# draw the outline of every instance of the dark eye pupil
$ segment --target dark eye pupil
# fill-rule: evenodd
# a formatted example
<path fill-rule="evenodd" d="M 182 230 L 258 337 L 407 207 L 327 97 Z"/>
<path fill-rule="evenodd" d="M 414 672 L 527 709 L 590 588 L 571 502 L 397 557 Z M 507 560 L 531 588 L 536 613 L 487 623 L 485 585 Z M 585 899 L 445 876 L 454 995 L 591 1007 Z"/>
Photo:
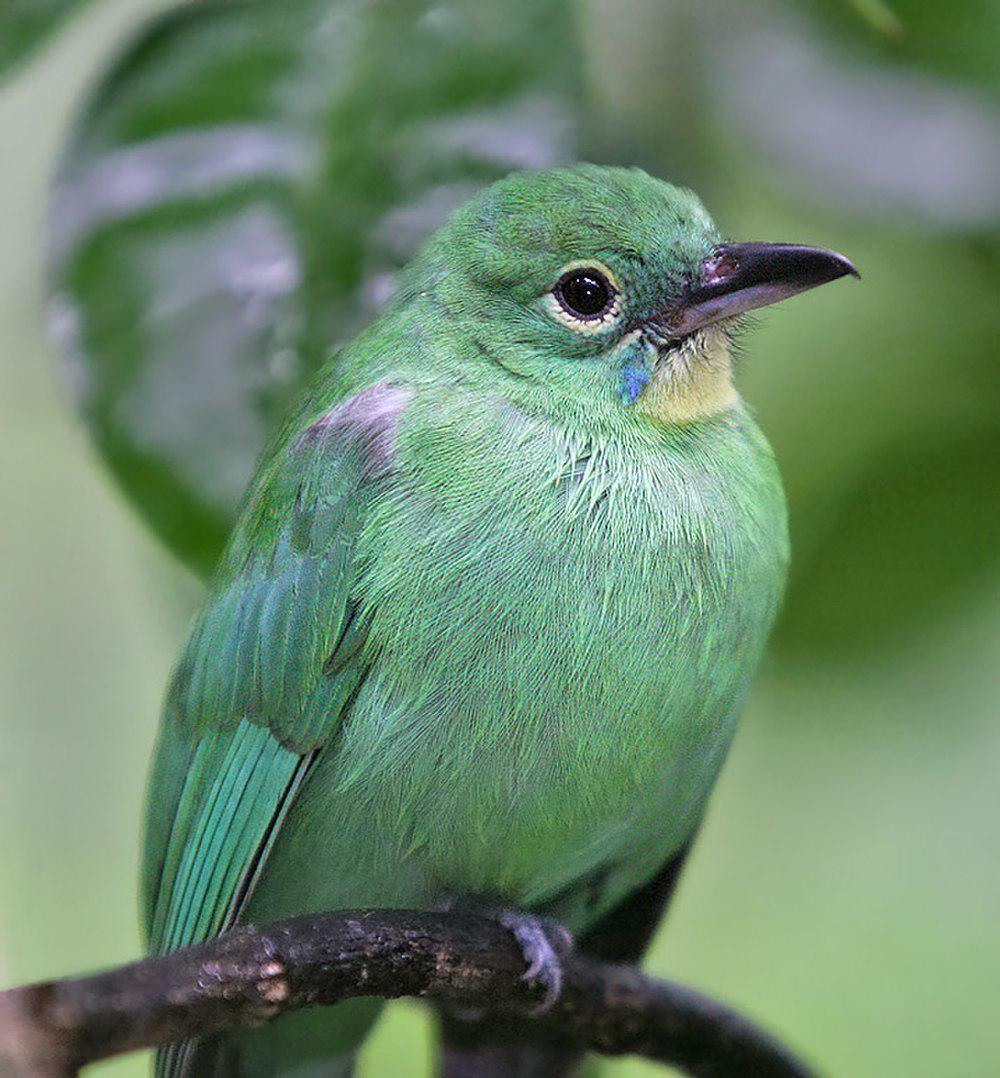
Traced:
<path fill-rule="evenodd" d="M 560 282 L 559 292 L 565 306 L 574 314 L 584 317 L 592 317 L 605 311 L 612 297 L 611 286 L 604 276 L 594 270 L 583 269 L 569 272 Z"/>

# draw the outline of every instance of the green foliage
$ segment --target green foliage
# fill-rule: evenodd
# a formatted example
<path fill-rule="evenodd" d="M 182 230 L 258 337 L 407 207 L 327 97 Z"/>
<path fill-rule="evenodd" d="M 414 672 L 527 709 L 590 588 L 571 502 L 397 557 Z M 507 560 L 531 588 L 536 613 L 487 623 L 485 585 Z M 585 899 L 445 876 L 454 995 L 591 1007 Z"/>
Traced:
<path fill-rule="evenodd" d="M 899 38 L 903 31 L 902 24 L 890 6 L 882 0 L 850 0 L 851 5 L 868 25 L 877 33 L 891 39 Z"/>
<path fill-rule="evenodd" d="M 1 0 L 0 5 L 0 79 L 21 61 L 52 32 L 59 27 L 65 18 L 84 6 L 87 0 Z"/>
<path fill-rule="evenodd" d="M 946 76 L 962 84 L 997 90 L 1000 86 L 1000 66 L 997 62 L 997 47 L 1000 40 L 1000 5 L 993 0 L 965 0 L 961 3 L 946 4 L 917 0 L 892 0 L 888 5 L 881 0 L 853 0 L 847 5 L 831 4 L 824 0 L 810 0 L 810 5 L 827 26 L 854 47 L 894 65 L 904 65 Z"/>

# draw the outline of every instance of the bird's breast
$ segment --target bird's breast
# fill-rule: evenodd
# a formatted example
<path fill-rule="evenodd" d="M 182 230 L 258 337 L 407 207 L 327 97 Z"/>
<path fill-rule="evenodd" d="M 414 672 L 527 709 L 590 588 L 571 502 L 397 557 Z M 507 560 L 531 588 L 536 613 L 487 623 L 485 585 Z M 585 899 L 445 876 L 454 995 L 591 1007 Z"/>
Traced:
<path fill-rule="evenodd" d="M 679 444 L 601 440 L 493 411 L 435 414 L 434 422 L 404 433 L 398 476 L 362 540 L 362 598 L 372 617 L 371 648 L 378 653 L 378 675 L 365 684 L 343 738 L 344 775 L 364 775 L 367 791 L 413 820 L 410 841 L 435 863 L 460 866 L 467 888 L 518 894 L 523 901 L 605 858 L 631 828 L 684 830 L 699 811 L 730 736 L 734 712 L 756 664 L 780 593 L 785 553 L 780 487 L 751 437 L 745 452 L 724 438 Z"/>

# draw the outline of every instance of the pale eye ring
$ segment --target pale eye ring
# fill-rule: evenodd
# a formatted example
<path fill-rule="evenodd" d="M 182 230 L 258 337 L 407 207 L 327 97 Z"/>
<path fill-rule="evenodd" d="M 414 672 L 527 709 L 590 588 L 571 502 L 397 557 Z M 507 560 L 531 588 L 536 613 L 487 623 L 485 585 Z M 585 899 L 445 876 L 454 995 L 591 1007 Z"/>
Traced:
<path fill-rule="evenodd" d="M 584 333 L 595 333 L 607 328 L 617 320 L 619 312 L 619 289 L 611 272 L 603 265 L 595 261 L 571 263 L 564 268 L 548 296 L 551 310 L 557 319 L 577 331 Z"/>

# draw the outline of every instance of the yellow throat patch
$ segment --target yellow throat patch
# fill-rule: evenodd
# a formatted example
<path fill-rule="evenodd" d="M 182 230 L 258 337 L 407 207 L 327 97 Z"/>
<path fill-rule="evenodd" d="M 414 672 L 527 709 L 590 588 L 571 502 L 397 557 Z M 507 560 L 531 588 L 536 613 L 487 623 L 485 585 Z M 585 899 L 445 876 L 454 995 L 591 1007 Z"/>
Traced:
<path fill-rule="evenodd" d="M 709 418 L 732 408 L 739 399 L 732 381 L 732 365 L 728 333 L 717 325 L 708 325 L 687 338 L 665 358 L 656 362 L 651 379 L 636 402 L 636 410 L 661 425 L 681 425 Z"/>

